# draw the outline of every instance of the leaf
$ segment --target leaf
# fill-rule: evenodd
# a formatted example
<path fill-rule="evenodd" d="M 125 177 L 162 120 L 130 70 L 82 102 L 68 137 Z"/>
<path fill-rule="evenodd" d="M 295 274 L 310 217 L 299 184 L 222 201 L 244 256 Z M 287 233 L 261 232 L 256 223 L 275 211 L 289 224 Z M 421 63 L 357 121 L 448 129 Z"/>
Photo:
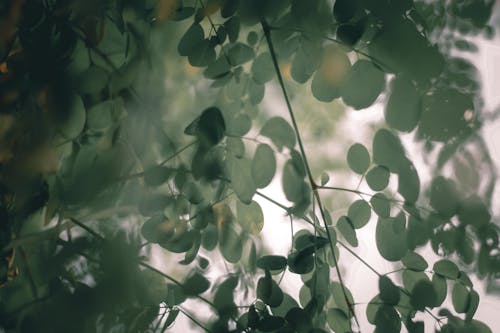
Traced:
<path fill-rule="evenodd" d="M 259 144 L 256 150 L 254 157 L 252 161 L 252 174 L 253 180 L 257 188 L 263 188 L 270 184 L 276 172 L 276 161 L 274 153 L 270 146 L 266 144 Z"/>
<path fill-rule="evenodd" d="M 373 209 L 378 216 L 384 218 L 388 218 L 390 215 L 390 202 L 388 198 L 382 193 L 377 193 L 370 199 L 370 203 Z"/>
<path fill-rule="evenodd" d="M 255 193 L 256 189 L 253 179 L 251 169 L 251 163 L 248 159 L 244 158 L 239 159 L 235 158 L 228 159 L 229 167 L 229 174 L 231 181 L 231 186 L 234 191 L 238 197 L 242 202 L 246 204 L 250 204 Z"/>
<path fill-rule="evenodd" d="M 374 65 L 371 61 L 363 60 L 358 60 L 352 67 L 341 87 L 341 92 L 342 98 L 345 104 L 351 106 L 355 109 L 358 110 L 366 108 L 373 104 L 385 87 L 385 77 L 383 72 Z"/>
<path fill-rule="evenodd" d="M 347 155 L 347 162 L 350 168 L 355 172 L 359 174 L 362 174 L 366 172 L 370 164 L 370 156 L 368 151 L 365 146 L 359 143 L 354 143 L 349 149 Z"/>
<path fill-rule="evenodd" d="M 237 16 L 233 16 L 226 21 L 225 21 L 223 26 L 224 26 L 228 36 L 230 42 L 233 43 L 238 39 L 240 28 L 240 20 Z"/>
<path fill-rule="evenodd" d="M 268 316 L 263 318 L 258 322 L 257 327 L 260 331 L 265 332 L 273 332 L 284 326 L 285 322 L 283 318 L 275 316 Z"/>
<path fill-rule="evenodd" d="M 473 195 L 462 200 L 458 212 L 458 216 L 461 223 L 465 224 L 469 224 L 478 227 L 485 225 L 491 220 L 491 215 L 487 207 L 481 198 L 480 199 L 477 195 Z"/>
<path fill-rule="evenodd" d="M 307 186 L 304 181 L 302 176 L 300 176 L 291 159 L 285 163 L 283 170 L 282 183 L 284 192 L 287 200 L 294 202 L 301 202 L 304 198 L 305 193 Z"/>
<path fill-rule="evenodd" d="M 447 283 L 445 278 L 439 275 L 435 274 L 434 274 L 432 278 L 432 282 L 434 289 L 436 293 L 436 302 L 434 305 L 435 307 L 439 306 L 445 301 L 447 294 Z"/>
<path fill-rule="evenodd" d="M 192 47 L 193 48 L 191 52 L 188 56 L 188 59 L 190 64 L 195 67 L 205 67 L 212 63 L 216 60 L 216 53 L 213 45 L 209 39 L 204 39 Z"/>
<path fill-rule="evenodd" d="M 351 246 L 356 247 L 358 246 L 358 241 L 357 239 L 355 230 L 351 222 L 348 217 L 344 216 L 342 216 L 338 221 L 336 227 Z"/>
<path fill-rule="evenodd" d="M 69 109 L 66 116 L 61 120 L 60 129 L 61 134 L 67 139 L 75 139 L 83 130 L 85 125 L 86 119 L 86 110 L 81 97 L 77 95 L 73 95 L 70 99 Z"/>
<path fill-rule="evenodd" d="M 352 295 L 348 288 L 344 286 L 344 287 L 338 282 L 333 281 L 331 285 L 331 291 L 333 300 L 337 307 L 350 319 L 353 315 L 349 305 L 353 305 L 354 303 Z"/>
<path fill-rule="evenodd" d="M 234 302 L 234 291 L 238 283 L 238 279 L 237 275 L 231 275 L 218 286 L 214 295 L 213 302 L 217 310 L 221 316 L 225 316 L 230 317 L 236 315 L 236 306 Z"/>
<path fill-rule="evenodd" d="M 346 333 L 351 332 L 351 327 L 350 322 L 348 318 L 344 313 L 344 312 L 339 309 L 334 308 L 332 309 L 328 309 L 326 316 L 326 317 L 328 324 L 333 331 L 337 333 Z"/>
<path fill-rule="evenodd" d="M 425 259 L 417 253 L 409 251 L 402 259 L 402 264 L 409 269 L 416 271 L 423 271 L 427 269 L 428 265 Z M 408 235 L 411 235 L 410 231 Z"/>
<path fill-rule="evenodd" d="M 451 217 L 457 213 L 459 206 L 460 199 L 455 183 L 451 180 L 446 178 L 439 176 L 434 178 L 431 184 L 430 201 L 431 206 L 445 218 Z"/>
<path fill-rule="evenodd" d="M 238 201 L 237 204 L 237 209 L 238 221 L 241 226 L 247 231 L 254 235 L 259 235 L 264 225 L 264 216 L 262 210 L 260 206 L 257 202 L 253 201 L 247 205 Z"/>
<path fill-rule="evenodd" d="M 204 32 L 200 24 L 194 22 L 188 29 L 182 37 L 179 42 L 177 49 L 181 56 L 188 56 L 194 53 L 197 49 L 199 44 L 203 42 L 204 38 Z"/>
<path fill-rule="evenodd" d="M 356 12 L 360 9 L 359 4 L 357 0 L 336 0 L 333 9 L 333 14 L 337 22 L 341 23 L 345 23 L 351 20 L 354 16 Z"/>
<path fill-rule="evenodd" d="M 384 275 L 379 277 L 379 284 L 380 298 L 383 302 L 389 305 L 396 305 L 399 303 L 400 297 L 400 292 L 398 287 L 394 284 L 390 278 Z"/>
<path fill-rule="evenodd" d="M 263 301 L 263 302 L 272 307 L 276 307 L 280 305 L 283 301 L 284 297 L 283 293 L 278 285 L 272 278 L 270 272 L 266 269 L 265 276 L 260 278 L 258 282 L 257 289 L 257 297 Z"/>
<path fill-rule="evenodd" d="M 231 48 L 227 51 L 227 55 L 229 59 L 229 61 L 232 66 L 236 66 L 241 65 L 249 61 L 254 58 L 254 53 L 253 48 L 245 44 L 237 42 L 233 44 Z"/>
<path fill-rule="evenodd" d="M 324 172 L 321 175 L 320 182 L 321 186 L 322 186 L 326 185 L 329 181 L 330 179 L 328 174 Z"/>
<path fill-rule="evenodd" d="M 371 207 L 366 201 L 361 199 L 362 200 L 357 200 L 352 203 L 349 207 L 348 212 L 348 216 L 354 228 L 359 229 L 365 226 L 369 222 L 371 215 Z"/>
<path fill-rule="evenodd" d="M 370 170 L 366 175 L 366 180 L 371 189 L 375 191 L 380 191 L 384 189 L 388 186 L 389 182 L 390 173 L 388 169 L 386 167 L 382 166 L 376 166 Z"/>
<path fill-rule="evenodd" d="M 423 311 L 427 307 L 432 307 L 436 304 L 437 298 L 436 291 L 435 291 L 432 283 L 426 280 L 421 280 L 416 283 L 411 292 L 411 297 L 410 304 L 417 310 Z"/>
<path fill-rule="evenodd" d="M 166 302 L 169 306 L 173 306 L 178 305 L 182 303 L 186 300 L 186 297 L 183 291 L 183 288 L 176 284 L 167 284 L 166 289 L 167 287 L 167 293 Z"/>
<path fill-rule="evenodd" d="M 287 263 L 289 270 L 293 273 L 300 274 L 304 274 L 308 273 L 312 271 L 314 267 L 314 261 L 313 256 L 314 250 L 314 246 L 310 246 L 306 248 L 299 251 L 295 251 L 289 254 L 287 259 Z"/>
<path fill-rule="evenodd" d="M 173 175 L 174 171 L 174 169 L 165 166 L 157 165 L 159 166 L 154 166 L 144 171 L 144 180 L 146 184 L 146 185 L 154 187 L 159 186 L 163 184 Z"/>
<path fill-rule="evenodd" d="M 474 104 L 471 96 L 460 92 L 452 88 L 441 88 L 431 94 L 424 95 L 422 102 L 422 113 L 419 128 L 419 132 L 425 137 L 430 140 L 445 142 L 457 137 L 463 138 L 469 135 L 474 127 L 474 116 L 475 118 Z M 468 111 L 470 114 L 470 118 L 464 116 Z"/>
<path fill-rule="evenodd" d="M 265 270 L 274 271 L 281 271 L 285 269 L 287 265 L 287 258 L 283 257 L 284 256 L 270 255 L 260 257 L 257 261 L 257 267 L 258 267 Z"/>
<path fill-rule="evenodd" d="M 148 241 L 153 243 L 157 243 L 163 240 L 168 239 L 173 236 L 174 232 L 175 226 L 173 221 L 169 221 L 162 215 L 155 215 L 144 223 L 141 229 L 141 233 L 144 238 Z"/>
<path fill-rule="evenodd" d="M 274 67 L 272 61 L 271 56 L 267 51 L 258 55 L 254 60 L 252 64 L 251 70 L 253 78 L 257 83 L 264 84 L 272 79 L 275 75 L 274 71 Z"/>
<path fill-rule="evenodd" d="M 470 300 L 469 291 L 464 285 L 458 282 L 455 282 L 452 292 L 452 300 L 453 306 L 456 312 L 459 313 L 466 313 L 469 307 Z"/>
<path fill-rule="evenodd" d="M 164 332 L 168 327 L 174 323 L 180 311 L 176 309 L 171 309 L 168 313 L 168 315 L 162 327 Z"/>
<path fill-rule="evenodd" d="M 382 165 L 388 168 L 391 172 L 395 173 L 399 172 L 401 166 L 406 162 L 406 158 L 404 149 L 399 139 L 390 131 L 386 129 L 381 129 L 376 132 L 373 141 L 373 161 L 379 165 Z"/>
<path fill-rule="evenodd" d="M 314 75 L 311 85 L 311 90 L 314 97 L 318 100 L 322 102 L 330 102 L 337 98 L 341 97 L 339 86 L 332 84 L 324 77 L 325 75 L 318 70 Z"/>
<path fill-rule="evenodd" d="M 185 130 L 185 134 L 197 136 L 199 140 L 201 145 L 213 146 L 217 144 L 225 135 L 226 127 L 225 123 L 224 118 L 220 110 L 216 107 L 209 107 L 203 111 L 199 118 L 192 122 Z"/>
<path fill-rule="evenodd" d="M 186 278 L 186 279 L 183 284 L 183 288 L 186 296 L 195 296 L 200 294 L 206 291 L 210 287 L 210 283 L 204 276 L 197 272 L 195 272 L 195 273 Z"/>
<path fill-rule="evenodd" d="M 182 231 L 181 228 L 176 228 L 176 232 L 172 237 L 167 240 L 162 241 L 158 244 L 169 251 L 176 253 L 183 253 L 191 249 L 194 243 L 197 236 L 198 232 L 193 230 L 187 231 Z"/>
<path fill-rule="evenodd" d="M 409 132 L 415 128 L 420 119 L 421 109 L 421 99 L 414 83 L 406 75 L 399 75 L 391 82 L 391 93 L 388 100 L 385 111 L 385 118 L 388 125 L 400 131 Z"/>
<path fill-rule="evenodd" d="M 241 259 L 242 253 L 242 246 L 243 246 L 241 238 L 232 227 L 231 225 L 224 225 L 221 229 L 219 238 L 219 242 L 220 250 L 223 256 L 228 262 L 233 263 L 237 262 Z"/>
<path fill-rule="evenodd" d="M 374 319 L 376 327 L 376 332 L 393 333 L 399 333 L 401 330 L 401 319 L 397 311 L 392 306 L 386 305 L 381 305 L 378 309 L 375 315 L 375 319 Z"/>
<path fill-rule="evenodd" d="M 399 223 L 404 222 L 405 218 L 404 214 L 400 214 L 395 218 L 379 218 L 377 222 L 376 231 L 376 243 L 379 253 L 386 259 L 390 261 L 400 261 L 406 254 L 407 250 L 406 229 L 399 230 L 395 226 Z"/>
<path fill-rule="evenodd" d="M 469 294 L 469 304 L 466 313 L 465 319 L 468 321 L 472 319 L 478 308 L 480 299 L 479 295 L 475 290 L 471 290 Z"/>
<path fill-rule="evenodd" d="M 261 130 L 260 134 L 267 137 L 271 139 L 272 141 L 281 152 L 284 146 L 293 149 L 296 142 L 296 138 L 295 133 L 291 126 L 283 118 L 279 117 L 273 117 L 267 121 Z"/>
<path fill-rule="evenodd" d="M 454 263 L 449 260 L 445 259 L 441 259 L 434 264 L 433 268 L 434 272 L 449 279 L 457 279 L 459 275 L 459 270 L 455 263 Z"/>
<path fill-rule="evenodd" d="M 420 180 L 417 171 L 412 162 L 408 160 L 401 163 L 399 167 L 398 180 L 398 192 L 402 195 L 406 202 L 411 203 L 415 203 L 418 199 L 420 191 Z"/>

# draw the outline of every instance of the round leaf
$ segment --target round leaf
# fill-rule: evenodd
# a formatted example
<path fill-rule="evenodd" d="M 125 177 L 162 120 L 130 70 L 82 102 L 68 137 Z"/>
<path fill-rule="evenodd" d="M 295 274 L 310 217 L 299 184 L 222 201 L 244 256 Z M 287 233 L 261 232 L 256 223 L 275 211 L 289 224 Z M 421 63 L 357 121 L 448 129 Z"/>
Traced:
<path fill-rule="evenodd" d="M 276 160 L 273 151 L 269 145 L 265 144 L 259 144 L 255 153 L 255 155 L 252 161 L 252 176 L 255 184 L 257 188 L 263 188 L 270 184 L 276 172 Z"/>
<path fill-rule="evenodd" d="M 370 156 L 368 150 L 362 144 L 356 143 L 351 146 L 348 151 L 347 156 L 347 162 L 350 168 L 355 172 L 359 174 L 363 174 L 368 168 L 370 164 Z"/>

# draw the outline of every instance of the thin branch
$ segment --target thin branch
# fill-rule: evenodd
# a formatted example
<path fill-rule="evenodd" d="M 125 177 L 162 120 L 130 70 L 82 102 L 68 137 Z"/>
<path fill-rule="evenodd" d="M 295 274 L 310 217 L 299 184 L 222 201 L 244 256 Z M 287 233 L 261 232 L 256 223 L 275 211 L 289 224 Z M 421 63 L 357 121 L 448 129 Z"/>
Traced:
<path fill-rule="evenodd" d="M 322 202 L 310 168 L 297 123 L 289 97 L 285 87 L 284 81 L 280 70 L 277 57 L 270 33 L 271 31 L 270 27 L 265 19 L 261 18 L 260 22 L 264 32 L 274 67 L 286 104 L 298 142 L 300 151 L 303 157 L 303 161 L 309 180 L 310 185 L 319 208 L 327 237 L 335 264 L 335 269 L 340 283 L 342 287 L 343 294 L 350 311 L 352 313 L 358 327 L 360 329 L 360 325 L 356 315 L 348 299 L 343 282 L 342 275 L 338 266 L 333 243 L 333 239 L 327 224 Z"/>

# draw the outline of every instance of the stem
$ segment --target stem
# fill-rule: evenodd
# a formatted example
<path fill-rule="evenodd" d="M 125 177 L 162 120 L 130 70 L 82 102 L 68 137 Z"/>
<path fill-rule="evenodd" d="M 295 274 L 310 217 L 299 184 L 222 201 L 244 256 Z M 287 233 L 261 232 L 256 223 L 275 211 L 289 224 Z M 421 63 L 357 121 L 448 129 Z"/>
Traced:
<path fill-rule="evenodd" d="M 314 197 L 316 200 L 321 214 L 322 220 L 330 247 L 335 264 L 335 269 L 340 283 L 342 287 L 343 294 L 350 311 L 352 313 L 358 327 L 360 328 L 359 322 L 352 306 L 348 299 L 345 289 L 344 284 L 340 270 L 338 266 L 333 243 L 333 239 L 327 224 L 322 202 L 309 165 L 308 160 L 303 144 L 290 100 L 286 90 L 279 66 L 275 50 L 272 41 L 270 31 L 270 27 L 265 19 L 261 17 L 261 23 L 271 56 L 276 74 L 277 74 L 279 84 L 281 88 L 297 139 L 300 151 L 303 157 L 304 164 Z"/>

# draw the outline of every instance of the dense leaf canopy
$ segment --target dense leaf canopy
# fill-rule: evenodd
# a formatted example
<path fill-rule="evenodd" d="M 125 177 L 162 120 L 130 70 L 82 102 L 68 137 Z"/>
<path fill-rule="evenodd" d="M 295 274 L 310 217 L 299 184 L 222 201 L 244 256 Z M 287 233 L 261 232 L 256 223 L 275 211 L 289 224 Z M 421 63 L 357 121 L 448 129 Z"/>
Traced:
<path fill-rule="evenodd" d="M 478 71 L 467 55 L 477 52 L 476 40 L 495 36 L 491 22 L 494 0 L 271 0 L 5 0 L 0 6 L 0 332 L 164 332 L 184 319 L 198 330 L 210 332 L 360 332 L 367 321 L 376 332 L 452 332 L 488 333 L 493 330 L 474 317 L 481 300 L 469 276 L 474 276 L 494 286 L 500 276 L 499 225 L 492 212 L 495 170 L 480 131 L 486 120 Z M 372 114 L 371 105 L 382 106 L 384 121 L 378 122 L 365 143 L 349 138 L 336 139 L 336 124 L 346 114 Z M 352 259 L 371 270 L 378 284 L 367 304 L 356 299 L 344 274 Z M 396 271 L 378 271 L 356 251 L 365 229 L 374 233 L 374 248 Z M 274 224 L 283 231 L 271 237 L 291 237 L 287 253 L 275 252 L 274 246 L 262 241 L 267 224 Z M 285 214 L 290 225 L 268 219 L 263 201 Z M 287 287 L 285 274 L 300 276 L 301 287 L 295 294 Z M 355 179 L 359 186 L 345 187 L 339 178 Z M 316 127 L 308 133 L 300 128 L 311 118 Z M 429 248 L 440 259 L 431 261 L 422 251 Z M 428 166 L 416 162 L 415 147 Z M 331 163 L 317 161 L 336 154 Z M 274 110 L 279 102 L 285 113 Z M 335 148 L 325 138 L 335 139 Z"/>

